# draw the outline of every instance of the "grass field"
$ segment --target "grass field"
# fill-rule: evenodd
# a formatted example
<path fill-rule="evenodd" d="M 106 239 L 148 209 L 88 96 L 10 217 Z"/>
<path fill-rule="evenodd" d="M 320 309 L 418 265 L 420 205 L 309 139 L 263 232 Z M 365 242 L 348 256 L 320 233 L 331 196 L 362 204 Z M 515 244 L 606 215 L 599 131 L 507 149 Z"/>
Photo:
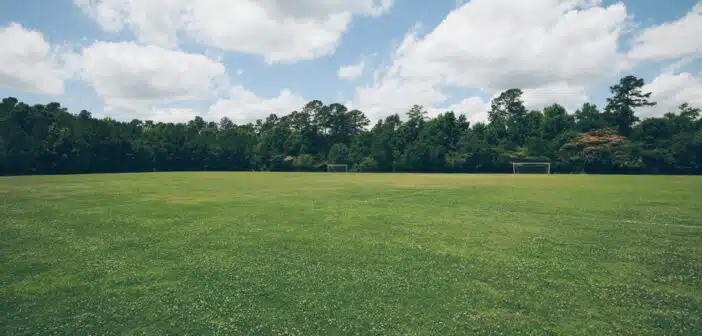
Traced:
<path fill-rule="evenodd" d="M 151 173 L 109 175 L 0 177 L 0 335 L 47 334 L 105 334 L 408 335 L 530 334 L 535 335 L 702 335 L 702 178 L 659 176 L 331 174 L 224 173 Z"/>

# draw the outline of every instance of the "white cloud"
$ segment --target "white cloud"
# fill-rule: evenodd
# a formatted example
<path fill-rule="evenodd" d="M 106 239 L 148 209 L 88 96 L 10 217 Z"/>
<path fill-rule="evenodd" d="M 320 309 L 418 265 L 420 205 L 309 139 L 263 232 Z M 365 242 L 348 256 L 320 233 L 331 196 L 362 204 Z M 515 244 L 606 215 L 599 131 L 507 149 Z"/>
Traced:
<path fill-rule="evenodd" d="M 278 96 L 271 98 L 263 98 L 248 90 L 241 86 L 235 86 L 229 91 L 227 99 L 220 99 L 210 107 L 208 116 L 217 120 L 226 116 L 235 123 L 242 124 L 250 122 L 254 122 L 259 119 L 263 119 L 269 115 L 274 113 L 280 116 L 288 114 L 294 110 L 302 108 L 307 102 L 305 99 L 287 89 L 282 90 Z"/>
<path fill-rule="evenodd" d="M 640 108 L 637 112 L 640 117 L 661 116 L 668 112 L 676 112 L 679 105 L 686 102 L 695 107 L 702 108 L 702 73 L 694 74 L 685 72 L 680 74 L 667 73 L 663 73 L 642 88 L 642 92 L 652 92 L 651 100 L 658 102 L 657 106 Z"/>
<path fill-rule="evenodd" d="M 74 4 L 80 8 L 92 19 L 98 23 L 103 30 L 114 33 L 127 29 L 132 31 L 140 42 L 166 47 L 176 46 L 178 29 L 185 23 L 184 19 L 186 0 L 73 0 Z"/>
<path fill-rule="evenodd" d="M 654 60 L 671 59 L 693 56 L 702 56 L 702 40 L 699 35 L 702 31 L 702 3 L 698 3 L 688 14 L 678 20 L 645 29 L 635 39 L 635 43 L 630 53 L 631 58 L 641 60 L 650 59 Z"/>
<path fill-rule="evenodd" d="M 445 101 L 448 97 L 429 82 L 425 82 L 420 80 L 411 80 L 385 75 L 383 75 L 379 80 L 368 86 L 358 87 L 355 92 L 355 96 L 354 101 L 346 103 L 347 105 L 363 111 L 370 120 L 375 121 L 396 113 L 403 117 L 413 104 L 422 105 L 427 108 L 432 107 Z"/>
<path fill-rule="evenodd" d="M 572 113 L 577 109 L 581 107 L 583 103 L 588 101 L 588 97 L 583 87 L 573 87 L 563 83 L 555 83 L 545 86 L 531 89 L 523 90 L 522 99 L 528 110 L 540 110 L 546 107 L 557 103 L 563 106 Z M 491 100 L 497 97 L 502 92 L 497 92 L 487 100 L 480 97 L 474 96 L 467 98 L 456 104 L 452 104 L 445 108 L 434 108 L 432 115 L 451 110 L 459 114 L 464 114 L 471 123 L 484 122 L 488 122 L 488 112 L 491 108 Z"/>
<path fill-rule="evenodd" d="M 453 113 L 466 115 L 467 119 L 473 124 L 479 122 L 487 122 L 488 118 L 488 112 L 491 106 L 490 102 L 478 97 L 473 96 L 465 99 L 458 103 L 450 105 L 446 108 L 442 108 L 434 109 L 433 115 L 446 111 L 455 111 Z"/>
<path fill-rule="evenodd" d="M 406 34 L 404 38 L 396 47 L 389 64 L 384 64 L 375 69 L 372 75 L 372 82 L 366 85 L 362 85 L 356 88 L 353 101 L 348 101 L 346 105 L 363 111 L 372 122 L 392 114 L 398 114 L 403 117 L 413 104 L 423 105 L 427 110 L 431 110 L 435 114 L 439 112 L 432 108 L 449 98 L 439 88 L 440 81 L 437 77 L 417 78 L 410 78 L 399 75 L 397 69 L 393 64 L 394 60 L 402 56 L 403 52 L 416 41 L 416 37 L 419 26 L 415 25 L 411 31 Z"/>
<path fill-rule="evenodd" d="M 588 87 L 630 66 L 627 56 L 618 52 L 619 39 L 629 24 L 626 8 L 621 3 L 603 7 L 598 0 L 537 0 L 523 1 L 501 0 L 472 0 L 451 12 L 433 31 L 422 38 L 416 28 L 408 33 L 392 55 L 390 63 L 376 70 L 372 84 L 357 87 L 354 104 L 380 117 L 393 113 L 403 113 L 414 103 L 434 107 L 443 105 L 447 98 L 446 88 L 477 88 L 491 97 L 508 88 L 520 88 L 524 90 L 527 103 L 534 106 L 547 105 L 555 98 L 567 105 L 577 104 L 587 98 L 585 92 Z M 470 105 L 476 101 L 469 99 Z"/>
<path fill-rule="evenodd" d="M 362 75 L 365 66 L 365 62 L 361 61 L 360 63 L 351 65 L 343 66 L 340 67 L 337 74 L 340 78 L 348 80 L 353 80 L 357 78 Z"/>
<path fill-rule="evenodd" d="M 393 0 L 358 0 L 354 1 L 342 0 L 298 0 L 294 1 L 284 0 L 260 0 L 256 1 L 262 4 L 269 10 L 271 10 L 280 15 L 301 18 L 313 18 L 324 17 L 330 13 L 343 12 L 362 13 L 377 16 L 382 14 L 391 8 Z"/>
<path fill-rule="evenodd" d="M 267 62 L 290 62 L 313 59 L 333 53 L 336 48 L 342 33 L 346 30 L 352 16 L 349 12 L 330 13 L 327 17 L 314 18 L 276 17 L 269 9 L 254 1 L 244 0 L 225 2 L 214 0 L 198 0 L 192 8 L 191 19 L 187 25 L 188 32 L 200 42 L 226 50 L 263 55 Z"/>
<path fill-rule="evenodd" d="M 64 79 L 65 75 L 58 64 L 58 57 L 40 32 L 27 29 L 16 23 L 11 23 L 6 27 L 0 29 L 0 65 L 0 87 L 45 94 L 56 95 L 62 94 L 64 90 Z"/>
<path fill-rule="evenodd" d="M 624 56 L 617 51 L 619 37 L 627 22 L 626 8 L 620 4 L 603 7 L 595 6 L 591 0 L 538 0 L 519 2 L 508 0 L 474 0 L 450 13 L 443 22 L 424 38 L 409 45 L 395 65 L 403 76 L 412 77 L 442 76 L 446 84 L 460 86 L 469 85 L 490 92 L 512 87 L 528 88 L 545 86 L 554 82 L 565 81 L 571 85 L 591 83 L 593 79 L 618 71 L 626 65 Z M 471 41 L 468 43 L 459 43 L 455 41 Z"/>
<path fill-rule="evenodd" d="M 538 110 L 557 103 L 563 106 L 572 113 L 577 109 L 581 107 L 583 103 L 587 102 L 589 98 L 586 92 L 586 88 L 582 86 L 571 86 L 566 83 L 563 82 L 559 83 L 554 83 L 541 87 L 524 90 L 523 99 L 527 108 Z"/>
<path fill-rule="evenodd" d="M 134 111 L 164 104 L 182 101 L 203 99 L 216 94 L 218 90 L 228 85 L 224 66 L 201 55 L 168 50 L 154 46 L 143 46 L 125 42 L 119 43 L 97 42 L 83 50 L 80 56 L 80 74 L 84 80 L 91 84 L 109 107 Z"/>
<path fill-rule="evenodd" d="M 387 11 L 392 6 L 392 0 L 359 0 L 355 1 L 335 0 L 303 0 L 299 1 L 281 0 L 167 0 L 138 1 L 134 0 L 73 0 L 76 4 L 106 31 L 117 32 L 128 29 L 133 32 L 141 42 L 172 48 L 183 33 L 198 41 L 224 50 L 250 53 L 264 56 L 267 62 L 292 62 L 312 59 L 331 54 L 335 51 L 342 34 L 346 31 L 354 14 L 377 16 Z"/>
<path fill-rule="evenodd" d="M 153 108 L 145 119 L 168 123 L 169 122 L 177 123 L 180 122 L 186 122 L 192 120 L 199 115 L 197 112 L 192 109 L 188 108 Z"/>

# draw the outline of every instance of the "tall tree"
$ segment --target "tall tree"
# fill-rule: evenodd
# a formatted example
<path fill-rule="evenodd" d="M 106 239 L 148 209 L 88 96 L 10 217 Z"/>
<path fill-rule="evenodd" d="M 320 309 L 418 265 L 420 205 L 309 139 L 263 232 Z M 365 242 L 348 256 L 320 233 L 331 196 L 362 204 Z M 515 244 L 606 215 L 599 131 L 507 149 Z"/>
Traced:
<path fill-rule="evenodd" d="M 496 98 L 491 101 L 491 108 L 488 114 L 489 121 L 492 122 L 499 120 L 506 122 L 510 120 L 519 120 L 527 114 L 527 111 L 521 98 L 523 91 L 520 89 L 510 89 L 503 92 Z"/>
<path fill-rule="evenodd" d="M 610 87 L 612 96 L 607 99 L 607 105 L 605 108 L 605 117 L 611 124 L 617 128 L 619 134 L 626 136 L 630 136 L 633 124 L 640 119 L 635 115 L 635 108 L 647 106 L 653 106 L 657 103 L 649 101 L 652 92 L 643 93 L 641 89 L 645 84 L 643 79 L 630 75 L 622 78 L 618 84 Z"/>
<path fill-rule="evenodd" d="M 562 134 L 573 130 L 575 126 L 575 119 L 573 115 L 568 114 L 565 108 L 558 104 L 554 104 L 544 109 L 543 118 L 541 125 L 541 131 L 544 139 L 551 140 L 555 139 Z"/>
<path fill-rule="evenodd" d="M 607 128 L 607 122 L 604 117 L 604 116 L 598 109 L 596 105 L 588 102 L 585 102 L 582 107 L 575 112 L 576 127 L 578 131 L 583 132 L 588 132 L 600 129 Z"/>
<path fill-rule="evenodd" d="M 510 89 L 503 92 L 496 98 L 491 101 L 491 108 L 487 115 L 491 125 L 496 129 L 499 137 L 508 139 L 515 145 L 520 146 L 524 144 L 526 139 L 524 123 L 524 119 L 527 114 L 527 110 L 521 97 L 524 92 L 520 89 Z M 504 132 L 504 135 L 500 134 Z"/>

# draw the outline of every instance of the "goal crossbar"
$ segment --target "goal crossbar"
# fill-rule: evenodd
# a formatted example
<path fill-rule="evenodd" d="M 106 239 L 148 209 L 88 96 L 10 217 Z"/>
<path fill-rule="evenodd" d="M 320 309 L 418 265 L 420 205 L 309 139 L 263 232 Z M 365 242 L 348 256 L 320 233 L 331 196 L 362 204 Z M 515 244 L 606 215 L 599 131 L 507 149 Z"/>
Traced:
<path fill-rule="evenodd" d="M 521 172 L 519 172 L 519 168 L 525 166 L 529 167 L 540 166 L 545 168 L 545 172 L 546 174 L 550 174 L 551 170 L 551 163 L 549 162 L 511 162 L 511 163 L 513 167 L 513 174 L 517 174 Z"/>
<path fill-rule="evenodd" d="M 348 165 L 346 164 L 327 164 L 327 172 L 348 172 Z"/>

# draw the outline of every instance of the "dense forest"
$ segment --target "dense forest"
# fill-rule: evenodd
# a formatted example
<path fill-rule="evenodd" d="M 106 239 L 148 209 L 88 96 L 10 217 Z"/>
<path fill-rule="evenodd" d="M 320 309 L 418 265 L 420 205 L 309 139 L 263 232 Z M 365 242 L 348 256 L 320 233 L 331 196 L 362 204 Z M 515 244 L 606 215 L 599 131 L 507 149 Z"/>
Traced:
<path fill-rule="evenodd" d="M 650 93 L 642 92 L 644 80 L 628 75 L 610 88 L 611 94 L 603 110 L 588 102 L 572 114 L 558 103 L 539 110 L 530 111 L 524 106 L 521 89 L 508 89 L 492 101 L 488 122 L 471 124 L 466 118 L 449 110 L 431 119 L 421 105 L 410 107 L 406 116 L 392 115 L 372 125 L 362 111 L 348 109 L 340 104 L 325 105 L 317 100 L 310 102 L 300 110 L 284 115 L 273 114 L 255 123 L 236 125 L 226 117 L 216 122 L 197 117 L 186 123 L 165 123 L 136 120 L 121 123 L 110 118 L 96 119 L 87 110 L 73 115 L 58 103 L 31 106 L 12 98 L 5 98 L 0 105 L 0 175 L 115 172 L 212 170 L 323 171 L 328 163 L 345 163 L 353 172 L 511 172 L 511 161 L 550 161 L 555 173 L 621 173 L 702 174 L 702 122 L 699 108 L 684 104 L 675 111 L 661 111 L 662 117 L 639 120 L 635 112 L 638 107 L 655 106 Z"/>

